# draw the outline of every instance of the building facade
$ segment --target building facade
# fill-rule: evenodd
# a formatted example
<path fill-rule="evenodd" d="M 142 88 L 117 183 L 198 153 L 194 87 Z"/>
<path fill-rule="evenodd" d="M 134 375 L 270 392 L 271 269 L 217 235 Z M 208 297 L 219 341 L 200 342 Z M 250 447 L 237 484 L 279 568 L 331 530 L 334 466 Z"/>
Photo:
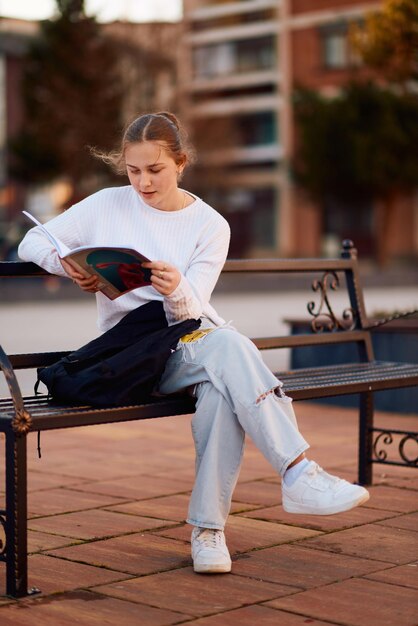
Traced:
<path fill-rule="evenodd" d="M 39 22 L 0 17 L 0 258 L 16 258 L 16 245 L 28 226 L 20 211 L 27 209 L 43 221 L 50 218 L 72 198 L 73 189 L 65 177 L 40 185 L 30 185 L 12 178 L 11 171 L 10 143 L 25 126 L 25 114 L 22 93 L 22 81 L 27 51 L 31 41 L 39 32 Z M 127 120 L 144 111 L 176 109 L 178 96 L 176 51 L 178 42 L 181 38 L 182 27 L 181 23 L 132 23 L 119 21 L 101 25 L 105 34 L 117 41 L 120 52 L 118 59 L 118 69 L 124 85 L 124 98 L 122 104 L 121 119 Z M 85 145 L 79 145 L 80 152 L 85 150 Z"/>
<path fill-rule="evenodd" d="M 374 237 L 379 225 L 379 206 L 362 206 L 361 219 L 351 220 L 347 207 L 316 205 L 292 184 L 289 164 L 294 153 L 295 133 L 291 98 L 297 85 L 313 88 L 327 95 L 335 94 L 348 81 L 358 76 L 367 77 L 368 70 L 362 67 L 349 45 L 348 28 L 351 22 L 361 20 L 368 12 L 380 8 L 380 1 L 348 0 L 184 0 L 185 31 L 180 72 L 183 116 L 189 121 L 199 153 L 199 162 L 188 183 L 227 217 L 232 227 L 231 256 L 305 256 L 336 253 L 342 238 L 352 237 L 363 254 L 372 256 L 375 246 Z M 395 221 L 390 254 L 416 255 L 418 251 L 418 218 L 416 200 L 406 197 L 397 208 L 401 219 Z"/>
<path fill-rule="evenodd" d="M 182 81 L 182 112 L 193 131 L 193 138 L 198 150 L 199 161 L 187 183 L 226 216 L 232 227 L 231 256 L 266 255 L 276 248 L 281 235 L 282 201 L 281 184 L 283 156 L 283 142 L 280 112 L 282 105 L 279 25 L 280 21 L 280 3 L 276 0 L 250 0 L 238 2 L 213 2 L 202 0 L 184 0 L 185 37 L 179 77 Z"/>
<path fill-rule="evenodd" d="M 22 101 L 20 94 L 20 85 L 23 69 L 23 62 L 30 39 L 37 31 L 37 22 L 2 18 L 0 22 L 0 249 L 6 257 L 9 248 L 18 235 L 13 224 L 13 216 L 19 206 L 20 208 L 25 195 L 24 185 L 10 182 L 9 173 L 8 143 L 22 126 L 24 117 Z"/>

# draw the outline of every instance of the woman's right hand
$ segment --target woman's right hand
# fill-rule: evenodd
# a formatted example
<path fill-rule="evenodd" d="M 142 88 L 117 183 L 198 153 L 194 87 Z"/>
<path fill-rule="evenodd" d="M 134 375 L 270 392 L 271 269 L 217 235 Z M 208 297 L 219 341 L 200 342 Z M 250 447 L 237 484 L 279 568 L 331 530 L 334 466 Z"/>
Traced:
<path fill-rule="evenodd" d="M 99 280 L 97 276 L 90 276 L 86 278 L 84 275 L 77 270 L 69 263 L 63 259 L 60 259 L 61 265 L 65 271 L 73 281 L 76 284 L 84 291 L 91 293 L 95 293 L 100 290 L 98 289 Z"/>

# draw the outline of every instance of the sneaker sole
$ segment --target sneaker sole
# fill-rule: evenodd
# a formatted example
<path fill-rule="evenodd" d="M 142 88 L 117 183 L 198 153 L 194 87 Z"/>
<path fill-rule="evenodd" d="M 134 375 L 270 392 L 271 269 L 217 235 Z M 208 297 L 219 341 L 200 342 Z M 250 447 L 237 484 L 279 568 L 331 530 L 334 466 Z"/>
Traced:
<path fill-rule="evenodd" d="M 194 572 L 204 574 L 212 574 L 229 573 L 232 566 L 230 562 L 229 564 L 194 564 Z"/>
<path fill-rule="evenodd" d="M 286 512 L 299 514 L 322 515 L 329 515 L 336 514 L 347 511 L 363 504 L 369 500 L 370 494 L 366 491 L 363 495 L 355 500 L 347 502 L 343 505 L 336 505 L 318 510 L 318 507 L 311 507 L 306 505 L 302 505 L 290 502 L 286 503 L 283 503 L 283 508 Z"/>

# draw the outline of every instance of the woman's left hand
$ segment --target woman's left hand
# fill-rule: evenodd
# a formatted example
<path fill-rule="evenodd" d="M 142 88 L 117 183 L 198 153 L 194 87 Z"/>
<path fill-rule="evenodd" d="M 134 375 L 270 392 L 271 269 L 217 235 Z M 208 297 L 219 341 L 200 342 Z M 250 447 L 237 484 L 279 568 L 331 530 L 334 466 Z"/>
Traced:
<path fill-rule="evenodd" d="M 152 262 L 148 262 L 141 264 L 145 268 L 151 269 L 151 282 L 155 289 L 161 294 L 167 296 L 171 294 L 176 289 L 180 282 L 181 278 L 180 272 L 173 266 L 163 261 L 156 261 Z"/>

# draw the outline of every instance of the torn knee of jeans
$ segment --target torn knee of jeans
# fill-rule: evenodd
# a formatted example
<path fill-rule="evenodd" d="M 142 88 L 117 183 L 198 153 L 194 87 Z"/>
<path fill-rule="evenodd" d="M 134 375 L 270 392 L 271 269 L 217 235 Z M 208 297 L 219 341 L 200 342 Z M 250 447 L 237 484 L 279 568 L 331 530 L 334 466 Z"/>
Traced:
<path fill-rule="evenodd" d="M 276 388 L 273 388 L 258 396 L 255 402 L 256 406 L 257 405 L 264 401 L 266 398 L 275 393 Z"/>
<path fill-rule="evenodd" d="M 291 402 L 294 400 L 288 396 L 286 394 L 283 389 L 283 384 L 281 383 L 275 390 L 275 397 L 279 400 L 283 401 L 284 402 Z"/>
<path fill-rule="evenodd" d="M 279 385 L 275 387 L 260 395 L 256 400 L 255 404 L 258 405 L 262 402 L 268 397 L 271 396 L 278 400 L 285 402 L 292 402 L 291 398 L 284 393 L 282 385 Z"/>

